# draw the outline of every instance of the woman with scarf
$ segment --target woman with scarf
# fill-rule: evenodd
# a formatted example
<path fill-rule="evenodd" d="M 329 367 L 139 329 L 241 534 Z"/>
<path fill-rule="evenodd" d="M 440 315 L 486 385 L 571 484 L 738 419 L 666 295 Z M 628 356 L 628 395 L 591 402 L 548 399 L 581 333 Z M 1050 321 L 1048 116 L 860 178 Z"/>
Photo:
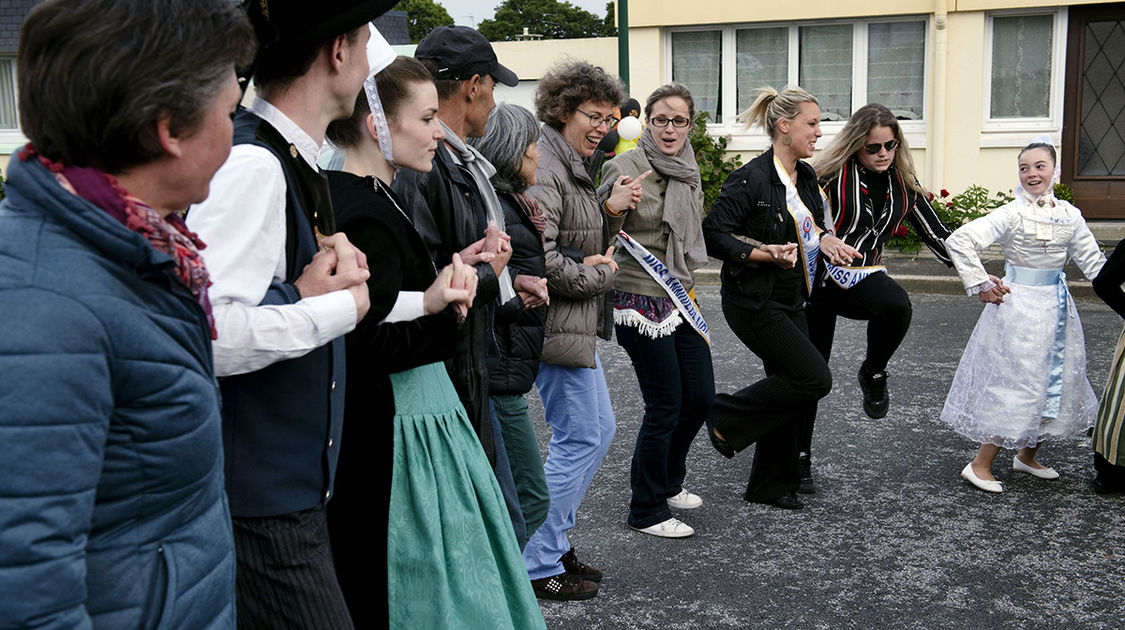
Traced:
<path fill-rule="evenodd" d="M 30 142 L 13 156 L 7 170 L 6 199 L 0 207 L 0 316 L 5 332 L 0 341 L 0 463 L 0 616 L 3 627 L 112 628 L 166 627 L 234 629 L 235 550 L 223 481 L 220 406 L 211 350 L 214 328 L 208 296 L 209 275 L 199 251 L 205 247 L 176 213 L 207 198 L 211 178 L 230 153 L 233 115 L 241 95 L 234 68 L 253 55 L 253 31 L 237 5 L 225 0 L 88 0 L 47 0 L 32 9 L 21 27 L 17 70 L 21 127 Z"/>
<path fill-rule="evenodd" d="M 624 241 L 614 257 L 620 267 L 615 277 L 613 297 L 616 340 L 630 355 L 645 403 L 645 414 L 637 437 L 631 468 L 632 495 L 627 523 L 632 529 L 658 537 L 679 538 L 694 534 L 692 527 L 673 517 L 670 508 L 691 509 L 702 505 L 702 498 L 683 488 L 688 451 L 714 400 L 714 381 L 706 324 L 695 307 L 693 271 L 708 262 L 701 226 L 703 195 L 699 169 L 688 136 L 695 114 L 691 92 L 679 83 L 660 87 L 648 97 L 645 108 L 647 127 L 636 148 L 608 161 L 602 168 L 602 195 L 608 199 L 610 183 L 623 175 L 642 182 L 642 196 L 634 209 L 606 213 L 610 234 L 623 230 L 632 242 Z M 657 261 L 670 271 L 675 283 L 657 281 L 651 274 Z M 647 263 L 636 244 L 658 259 Z"/>
<path fill-rule="evenodd" d="M 722 310 L 732 330 L 750 350 L 762 359 L 766 377 L 732 394 L 719 394 L 708 417 L 710 438 L 716 449 L 728 458 L 757 441 L 755 458 L 744 499 L 785 509 L 800 509 L 805 504 L 795 495 L 799 485 L 798 458 L 798 422 L 813 404 L 831 390 L 831 375 L 824 359 L 809 340 L 804 305 L 812 288 L 820 255 L 833 265 L 847 265 L 859 252 L 824 230 L 823 199 L 812 168 L 802 160 L 811 157 L 820 135 L 820 109 L 816 98 L 799 87 L 789 86 L 779 93 L 771 88 L 762 88 L 752 106 L 740 116 L 749 125 L 760 124 L 771 140 L 771 148 L 731 174 L 703 225 L 708 254 L 722 260 Z"/>
<path fill-rule="evenodd" d="M 810 338 L 827 363 L 831 353 L 837 316 L 868 321 L 866 355 L 858 373 L 865 413 L 874 420 L 884 417 L 888 409 L 886 366 L 907 333 L 913 311 L 906 291 L 879 266 L 884 245 L 905 219 L 941 262 L 953 266 L 943 242 L 952 232 L 943 224 L 929 202 L 929 193 L 919 185 L 905 137 L 893 112 L 879 103 L 864 105 L 852 115 L 834 141 L 812 164 L 828 196 L 825 220 L 827 229 L 859 252 L 855 273 L 845 276 L 822 273 L 806 307 Z M 815 404 L 800 424 L 801 493 L 814 492 L 811 470 L 811 444 L 816 411 Z"/>
<path fill-rule="evenodd" d="M 505 232 L 511 238 L 512 257 L 507 264 L 518 296 L 495 308 L 493 341 L 488 359 L 490 408 L 499 427 L 515 486 L 525 535 L 519 542 L 522 549 L 547 516 L 549 497 L 539 446 L 524 395 L 532 389 L 538 371 L 548 299 L 544 251 L 545 216 L 534 199 L 526 194 L 526 189 L 536 183 L 535 174 L 539 161 L 539 124 L 531 112 L 520 106 L 502 103 L 491 110 L 484 137 L 470 141 L 497 170 L 491 179 L 504 214 Z"/>
<path fill-rule="evenodd" d="M 388 46 L 379 46 L 385 67 L 365 83 L 351 118 L 331 123 L 327 137 L 346 152 L 342 171 L 328 173 L 338 227 L 369 257 L 372 310 L 347 338 L 349 380 L 345 421 L 350 436 L 340 457 L 336 496 L 330 505 L 332 545 L 340 578 L 356 627 L 434 627 L 544 628 L 544 623 L 520 561 L 520 553 L 496 480 L 443 363 L 456 348 L 457 325 L 475 295 L 475 271 L 454 255 L 453 264 L 437 273 L 422 240 L 390 186 L 397 169 L 430 170 L 435 147 L 446 136 L 436 116 L 438 95 L 428 70 L 413 58 L 394 57 Z M 386 582 L 381 579 L 377 562 L 385 562 Z"/>
<path fill-rule="evenodd" d="M 992 475 L 991 466 L 1001 448 L 1019 449 L 1012 462 L 1012 469 L 1045 480 L 1058 479 L 1058 472 L 1037 462 L 1036 455 L 1043 441 L 1077 435 L 1092 426 L 1099 405 L 1087 379 L 1083 330 L 1067 287 L 1063 267 L 1070 258 L 1089 279 L 1097 276 L 1106 260 L 1078 208 L 1052 195 L 1059 171 L 1056 149 L 1045 136 L 1026 146 L 1018 156 L 1019 181 L 1015 200 L 956 230 L 945 243 L 968 294 L 977 294 L 986 305 L 962 355 L 940 418 L 957 432 L 981 444 L 975 457 L 960 474 L 981 491 L 1001 493 L 1004 486 Z M 1002 282 L 987 275 L 978 253 L 996 242 L 1003 247 L 1006 274 Z"/>

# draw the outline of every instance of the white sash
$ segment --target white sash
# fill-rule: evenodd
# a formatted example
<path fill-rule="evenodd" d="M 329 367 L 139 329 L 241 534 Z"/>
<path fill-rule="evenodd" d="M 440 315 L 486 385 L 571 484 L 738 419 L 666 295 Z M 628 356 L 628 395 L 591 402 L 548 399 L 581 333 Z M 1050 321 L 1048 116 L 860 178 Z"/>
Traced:
<path fill-rule="evenodd" d="M 704 318 L 689 295 L 680 282 L 661 261 L 647 250 L 644 246 L 634 240 L 625 231 L 620 231 L 617 235 L 617 239 L 621 244 L 636 260 L 640 265 L 666 292 L 682 315 L 699 334 L 710 344 L 709 328 Z"/>
<path fill-rule="evenodd" d="M 775 154 L 774 164 L 778 175 L 785 186 L 787 208 L 794 221 L 798 237 L 798 245 L 806 287 L 806 296 L 811 293 L 816 273 L 820 237 L 819 230 L 814 222 L 812 214 L 798 194 L 796 187 L 781 163 Z M 873 273 L 887 272 L 884 266 L 838 267 L 824 260 L 828 277 L 844 289 L 851 288 Z M 824 192 L 820 190 L 822 203 L 828 204 Z"/>

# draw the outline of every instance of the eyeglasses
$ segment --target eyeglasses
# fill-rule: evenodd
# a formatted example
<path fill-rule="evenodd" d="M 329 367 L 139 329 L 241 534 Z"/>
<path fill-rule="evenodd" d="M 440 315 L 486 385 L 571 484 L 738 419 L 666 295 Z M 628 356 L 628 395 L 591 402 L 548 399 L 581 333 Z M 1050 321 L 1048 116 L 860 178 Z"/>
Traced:
<path fill-rule="evenodd" d="M 591 126 L 596 128 L 605 123 L 608 129 L 614 129 L 620 120 L 614 116 L 602 117 L 601 115 L 588 113 L 576 108 L 576 111 L 588 117 Z"/>
<path fill-rule="evenodd" d="M 863 147 L 866 153 L 873 155 L 879 153 L 881 149 L 885 148 L 889 152 L 894 151 L 900 143 L 897 139 L 893 139 L 882 144 L 878 143 L 867 144 Z"/>
<path fill-rule="evenodd" d="M 657 116 L 649 119 L 649 123 L 654 127 L 665 128 L 670 122 L 674 128 L 683 128 L 688 126 L 691 122 L 689 118 L 683 117 L 668 118 L 663 116 Z"/>

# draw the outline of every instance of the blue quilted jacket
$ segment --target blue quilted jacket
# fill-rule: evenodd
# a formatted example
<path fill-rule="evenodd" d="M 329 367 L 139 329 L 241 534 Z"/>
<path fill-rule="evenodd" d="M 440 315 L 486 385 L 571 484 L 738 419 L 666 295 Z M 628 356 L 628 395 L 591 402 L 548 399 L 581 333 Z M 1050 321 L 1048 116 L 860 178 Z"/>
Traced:
<path fill-rule="evenodd" d="M 209 334 L 202 310 L 184 286 L 168 273 L 174 262 L 97 207 L 64 191 L 37 161 L 20 162 L 15 156 L 8 167 L 7 199 L 0 205 L 0 444 L 0 628 L 234 628 L 234 557 L 229 513 L 223 489 L 219 394 L 213 371 Z"/>

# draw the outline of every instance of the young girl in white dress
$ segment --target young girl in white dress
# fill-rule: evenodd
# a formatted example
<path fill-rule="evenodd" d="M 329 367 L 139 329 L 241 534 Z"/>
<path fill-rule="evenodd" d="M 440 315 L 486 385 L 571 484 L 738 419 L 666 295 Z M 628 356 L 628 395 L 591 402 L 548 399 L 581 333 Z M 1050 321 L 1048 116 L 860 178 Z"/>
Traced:
<path fill-rule="evenodd" d="M 998 493 L 1004 489 L 991 473 L 991 465 L 1001 448 L 1019 449 L 1013 460 L 1013 470 L 1042 479 L 1057 479 L 1058 473 L 1036 461 L 1036 452 L 1046 439 L 1077 435 L 1091 426 L 1099 404 L 1087 379 L 1083 330 L 1067 287 L 1063 268 L 1069 256 L 1088 279 L 1097 276 L 1106 259 L 1077 207 L 1054 197 L 1053 187 L 1059 172 L 1054 146 L 1037 138 L 1019 153 L 1019 181 L 1015 200 L 956 230 L 945 243 L 966 290 L 986 304 L 959 363 L 941 418 L 959 433 L 982 444 L 975 457 L 960 474 L 981 490 Z M 994 243 L 1001 244 L 1005 260 L 1005 278 L 1001 281 L 986 273 L 978 253 Z"/>

